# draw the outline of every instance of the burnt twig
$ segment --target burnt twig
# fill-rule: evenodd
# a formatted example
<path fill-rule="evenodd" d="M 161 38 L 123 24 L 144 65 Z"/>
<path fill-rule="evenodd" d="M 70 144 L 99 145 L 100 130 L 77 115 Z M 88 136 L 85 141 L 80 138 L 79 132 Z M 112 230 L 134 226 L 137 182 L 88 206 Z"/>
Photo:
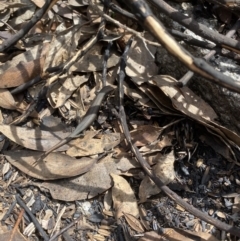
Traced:
<path fill-rule="evenodd" d="M 235 92 L 240 93 L 240 85 L 230 77 L 225 75 L 220 72 L 216 70 L 211 66 L 204 60 L 200 58 L 197 58 L 193 56 L 180 46 L 174 39 L 167 31 L 157 18 L 156 18 L 147 4 L 147 3 L 142 0 L 137 1 L 135 0 L 130 0 L 127 2 L 132 8 L 141 23 L 144 23 L 144 25 L 150 32 L 168 51 L 171 54 L 178 59 L 184 64 L 191 70 L 199 74 L 209 80 L 219 85 Z"/>
<path fill-rule="evenodd" d="M 179 84 L 182 86 L 186 85 L 194 75 L 194 72 L 190 71 L 189 71 L 179 80 Z M 237 20 L 237 21 L 231 29 L 226 35 L 226 37 L 232 37 L 240 26 L 240 19 Z M 221 48 L 217 47 L 214 48 L 214 49 L 210 51 L 207 55 L 204 56 L 204 59 L 209 60 L 217 53 L 221 52 Z"/>
<path fill-rule="evenodd" d="M 164 1 L 160 0 L 148 0 L 151 2 L 162 12 L 168 16 L 173 20 L 179 23 L 189 29 L 196 34 L 215 43 L 223 48 L 225 48 L 240 53 L 240 42 L 236 40 L 227 37 L 223 35 L 213 31 L 204 25 L 197 22 L 192 18 L 184 15 L 169 5 Z"/>
<path fill-rule="evenodd" d="M 26 205 L 21 198 L 19 194 L 16 194 L 16 200 L 20 207 L 21 206 L 29 216 L 37 229 L 38 229 L 39 232 L 44 239 L 44 241 L 48 241 L 49 239 L 48 235 L 46 233 L 41 226 L 36 218 L 32 213 L 28 207 Z"/>

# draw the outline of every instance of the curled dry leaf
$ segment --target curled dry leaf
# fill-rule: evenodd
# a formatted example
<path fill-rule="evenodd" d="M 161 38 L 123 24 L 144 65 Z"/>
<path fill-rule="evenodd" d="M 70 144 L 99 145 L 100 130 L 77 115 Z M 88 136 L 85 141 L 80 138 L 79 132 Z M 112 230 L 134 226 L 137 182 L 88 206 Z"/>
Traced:
<path fill-rule="evenodd" d="M 137 203 L 135 195 L 128 182 L 122 177 L 118 175 L 112 173 L 111 176 L 113 179 L 114 184 L 112 188 L 112 195 L 115 212 L 116 219 L 118 219 L 126 213 L 130 213 L 134 216 L 137 217 L 139 216 L 139 212 Z"/>
<path fill-rule="evenodd" d="M 46 131 L 42 131 L 38 129 L 32 129 L 24 127 L 16 127 L 18 126 L 0 124 L 0 132 L 1 132 L 7 137 L 14 142 L 20 145 L 33 150 L 43 151 L 47 151 L 49 148 L 49 146 L 53 146 L 58 143 L 62 139 L 67 137 L 70 133 L 62 132 L 57 132 L 53 133 Z M 59 148 L 58 150 L 66 150 L 69 146 L 67 145 L 63 145 L 65 146 Z"/>
<path fill-rule="evenodd" d="M 76 176 L 82 174 L 86 172 L 96 163 L 97 159 L 83 158 L 78 160 L 63 154 L 59 153 L 51 153 L 43 159 L 39 159 L 43 153 L 43 152 L 30 151 L 26 150 L 21 150 L 17 151 L 8 151 L 4 152 L 6 159 L 14 166 L 23 172 L 32 177 L 43 180 L 52 180 L 71 177 Z"/>
<path fill-rule="evenodd" d="M 141 222 L 145 229 L 148 231 L 151 229 L 149 223 L 149 221 L 147 221 L 147 212 L 143 205 L 142 204 L 139 206 L 139 210 Z"/>
<path fill-rule="evenodd" d="M 142 233 L 144 232 L 144 229 L 142 225 L 138 219 L 134 216 L 128 213 L 124 213 L 124 216 L 127 222 L 130 226 L 131 228 L 137 232 Z"/>
<path fill-rule="evenodd" d="M 121 174 L 121 170 L 125 172 L 126 171 L 132 168 L 135 168 L 139 166 L 135 161 L 131 159 L 123 158 L 119 160 L 110 158 L 111 157 L 107 157 L 99 163 L 95 164 L 91 169 L 91 170 L 84 174 L 80 176 L 73 178 L 65 179 L 56 181 L 46 182 L 40 185 L 40 189 L 42 187 L 47 188 L 50 192 L 53 198 L 58 200 L 69 201 L 81 200 L 91 198 L 102 193 L 111 187 L 111 180 L 110 173 Z"/>

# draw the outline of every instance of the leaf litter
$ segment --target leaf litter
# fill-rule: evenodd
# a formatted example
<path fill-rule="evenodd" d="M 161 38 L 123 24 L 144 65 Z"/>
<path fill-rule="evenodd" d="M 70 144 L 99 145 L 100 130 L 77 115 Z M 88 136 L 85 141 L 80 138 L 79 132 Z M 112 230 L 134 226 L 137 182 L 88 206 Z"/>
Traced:
<path fill-rule="evenodd" d="M 121 127 L 110 111 L 111 105 L 116 105 L 116 92 L 107 97 L 100 110 L 99 117 L 84 134 L 40 160 L 46 150 L 68 136 L 90 107 L 93 99 L 101 88 L 104 68 L 107 73 L 107 84 L 116 85 L 115 80 L 118 76 L 121 47 L 130 36 L 119 27 L 118 31 L 125 34 L 109 51 L 107 42 L 99 42 L 72 64 L 66 73 L 53 73 L 72 59 L 81 48 L 97 33 L 100 16 L 87 1 L 70 1 L 57 2 L 53 7 L 32 29 L 24 41 L 19 41 L 11 57 L 5 55 L 1 56 L 0 77 L 0 104 L 2 115 L 2 120 L 0 125 L 2 154 L 0 164 L 2 170 L 1 193 L 4 205 L 0 205 L 0 212 L 4 226 L 13 227 L 18 208 L 12 212 L 8 212 L 15 201 L 14 193 L 19 192 L 27 206 L 38 219 L 41 226 L 50 234 L 55 234 L 72 220 L 79 220 L 75 223 L 78 230 L 89 230 L 85 232 L 75 232 L 74 227 L 68 229 L 68 234 L 80 241 L 83 236 L 93 240 L 113 239 L 116 224 L 128 225 L 130 233 L 124 232 L 125 239 L 129 234 L 132 239 L 141 236 L 138 240 L 218 240 L 213 235 L 220 237 L 220 231 L 211 225 L 207 225 L 165 196 L 150 178 L 144 174 L 124 141 Z M 239 154 L 240 136 L 217 122 L 217 115 L 210 106 L 187 87 L 177 87 L 177 80 L 170 76 L 158 74 L 158 68 L 154 58 L 157 48 L 146 43 L 141 39 L 135 38 L 128 56 L 126 71 L 128 78 L 124 83 L 124 92 L 128 98 L 124 105 L 129 114 L 128 118 L 132 141 L 149 163 L 156 176 L 188 202 L 218 219 L 238 225 L 239 217 Z M 44 5 L 45 1 L 35 0 L 20 0 L 9 3 L 5 2 L 0 4 L 0 16 L 16 30 L 21 29 L 26 21 L 32 18 L 36 10 Z M 25 230 L 17 231 L 13 240 L 28 240 L 27 236 L 32 238 L 40 237 L 35 225 L 25 218 Z M 29 82 L 36 77 L 42 77 L 34 95 L 30 86 L 16 94 L 12 93 L 13 88 Z M 0 23 L 0 36 L 10 37 L 13 33 L 4 23 Z M 0 240 L 10 239 L 12 232 L 3 228 Z M 146 31 L 143 36 L 150 41 L 154 40 Z M 30 110 L 31 103 L 37 103 L 37 108 Z M 97 0 L 96 5 L 102 10 L 102 4 Z M 100 160 L 99 155 L 104 153 L 106 157 Z M 38 102 L 38 98 L 42 98 L 42 107 Z M 162 229 L 162 234 L 153 231 Z M 59 124 L 60 116 L 64 122 Z M 232 171 L 233 164 L 237 170 Z M 104 64 L 108 52 L 108 60 Z"/>

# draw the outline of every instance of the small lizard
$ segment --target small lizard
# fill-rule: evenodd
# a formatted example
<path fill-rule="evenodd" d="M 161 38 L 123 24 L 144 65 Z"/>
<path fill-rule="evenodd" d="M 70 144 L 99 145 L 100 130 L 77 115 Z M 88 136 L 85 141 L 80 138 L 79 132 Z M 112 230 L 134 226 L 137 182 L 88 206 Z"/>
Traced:
<path fill-rule="evenodd" d="M 75 138 L 83 131 L 91 125 L 92 123 L 96 118 L 100 107 L 102 102 L 106 95 L 114 89 L 113 87 L 109 86 L 104 86 L 94 99 L 92 104 L 85 115 L 80 123 L 76 128 L 69 136 L 62 140 L 58 143 L 45 152 L 44 156 L 46 156 L 51 152 L 62 146 L 66 144 L 74 138 Z"/>

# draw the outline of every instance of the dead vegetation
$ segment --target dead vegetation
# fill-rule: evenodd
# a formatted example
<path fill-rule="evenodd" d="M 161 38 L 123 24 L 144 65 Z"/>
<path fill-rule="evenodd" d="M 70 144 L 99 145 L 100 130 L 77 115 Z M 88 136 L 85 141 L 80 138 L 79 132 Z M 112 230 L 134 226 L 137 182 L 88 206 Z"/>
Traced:
<path fill-rule="evenodd" d="M 222 0 L 206 1 L 195 1 L 188 3 L 193 9 L 202 6 L 200 13 L 208 18 L 217 18 L 223 33 L 230 29 L 225 35 L 197 22 L 194 16 L 186 16 L 162 0 L 116 2 L 91 0 L 44 1 L 40 0 L 14 0 L 0 2 L 0 53 L 0 108 L 1 155 L 0 206 L 0 241 L 11 240 L 140 240 L 237 240 L 240 236 L 240 173 L 240 136 L 222 124 L 212 107 L 187 86 L 188 81 L 197 74 L 212 82 L 233 92 L 240 93 L 240 84 L 230 76 L 225 75 L 211 66 L 206 60 L 218 54 L 238 61 L 240 48 L 238 37 L 240 3 Z M 160 75 L 156 59 L 157 48 L 164 48 L 190 70 L 179 81 L 169 75 Z M 189 29 L 203 38 L 199 39 L 187 35 L 176 29 L 166 29 L 152 11 L 160 11 L 166 17 Z M 195 47 L 209 49 L 208 55 L 199 57 L 193 56 L 182 47 L 182 42 Z M 184 1 L 180 1 L 178 8 L 189 6 Z"/>

